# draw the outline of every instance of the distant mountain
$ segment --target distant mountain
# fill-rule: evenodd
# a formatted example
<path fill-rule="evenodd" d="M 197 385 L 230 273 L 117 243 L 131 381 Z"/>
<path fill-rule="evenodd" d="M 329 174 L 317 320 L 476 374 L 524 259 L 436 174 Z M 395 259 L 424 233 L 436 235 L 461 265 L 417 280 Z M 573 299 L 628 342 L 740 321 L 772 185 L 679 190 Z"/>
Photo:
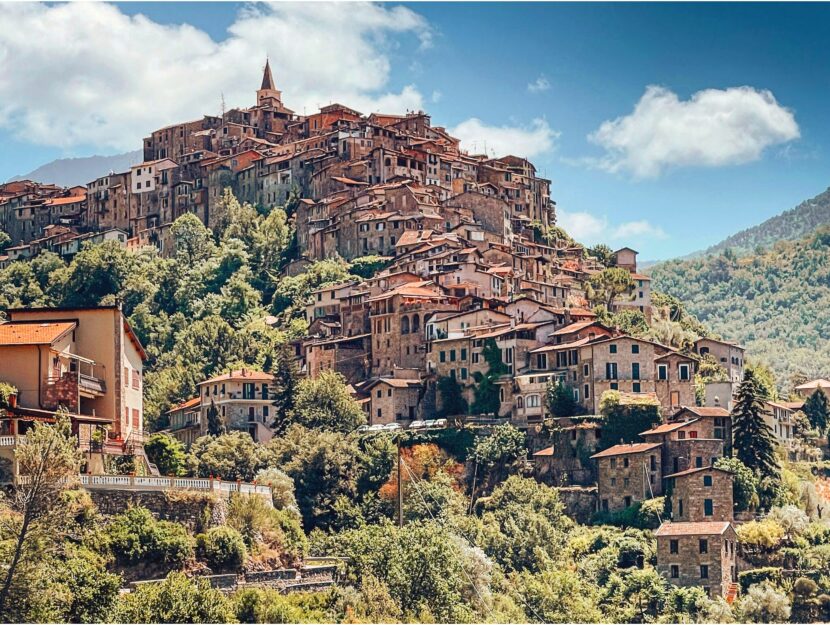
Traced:
<path fill-rule="evenodd" d="M 704 251 L 689 255 L 688 258 L 721 253 L 729 248 L 739 255 L 754 252 L 758 246 L 766 248 L 781 240 L 792 241 L 806 236 L 822 225 L 830 224 L 830 188 L 813 198 L 805 201 L 794 208 L 769 219 L 758 225 L 748 228 L 729 237 Z"/>
<path fill-rule="evenodd" d="M 110 156 L 94 156 L 78 158 L 66 158 L 56 160 L 41 166 L 29 173 L 12 178 L 11 181 L 27 179 L 44 183 L 52 183 L 63 186 L 85 185 L 96 178 L 106 175 L 111 171 L 118 172 L 126 171 L 132 166 L 142 162 L 143 154 L 141 150 Z"/>
<path fill-rule="evenodd" d="M 651 269 L 654 289 L 680 298 L 689 311 L 713 330 L 728 339 L 737 341 L 746 347 L 750 358 L 767 362 L 777 375 L 780 386 L 786 387 L 797 376 L 830 377 L 830 237 L 830 227 L 819 227 L 807 236 L 793 241 L 781 240 L 778 244 L 760 251 L 739 256 L 730 250 L 690 259 L 679 259 L 660 263 Z M 754 237 L 750 235 L 740 241 L 768 241 L 776 231 L 783 240 L 797 230 L 794 221 L 805 222 L 817 213 L 808 202 L 788 213 L 799 213 L 789 228 L 780 220 Z M 823 199 L 826 212 L 828 193 Z"/>

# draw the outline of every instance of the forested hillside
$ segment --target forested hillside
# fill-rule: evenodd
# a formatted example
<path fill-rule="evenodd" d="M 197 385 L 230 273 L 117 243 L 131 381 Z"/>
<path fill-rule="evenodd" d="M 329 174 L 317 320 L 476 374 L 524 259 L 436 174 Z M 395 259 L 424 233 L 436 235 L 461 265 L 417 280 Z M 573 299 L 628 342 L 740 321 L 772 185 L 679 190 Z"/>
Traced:
<path fill-rule="evenodd" d="M 720 253 L 730 249 L 738 254 L 753 253 L 758 246 L 768 247 L 779 241 L 799 239 L 811 233 L 818 227 L 825 225 L 830 225 L 830 189 L 814 197 L 803 202 L 796 207 L 769 219 L 760 224 L 737 233 L 708 249 L 703 253 L 708 255 Z"/>
<path fill-rule="evenodd" d="M 830 242 L 830 227 L 825 227 L 800 240 L 779 242 L 766 251 L 741 257 L 729 249 L 719 254 L 693 259 L 669 261 L 653 268 L 654 289 L 668 293 L 682 300 L 690 311 L 713 330 L 724 337 L 744 344 L 754 359 L 768 362 L 776 373 L 780 383 L 786 385 L 795 376 L 826 377 L 830 371 Z M 830 215 L 830 193 L 826 193 L 813 201 L 822 198 L 824 214 Z M 769 237 L 774 230 L 768 228 Z"/>

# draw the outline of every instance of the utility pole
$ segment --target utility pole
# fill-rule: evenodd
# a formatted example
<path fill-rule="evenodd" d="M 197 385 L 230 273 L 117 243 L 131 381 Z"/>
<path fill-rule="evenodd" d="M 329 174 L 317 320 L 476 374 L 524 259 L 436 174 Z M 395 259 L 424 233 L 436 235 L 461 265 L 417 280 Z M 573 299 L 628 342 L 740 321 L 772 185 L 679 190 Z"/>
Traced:
<path fill-rule="evenodd" d="M 403 508 L 403 495 L 402 466 L 401 441 L 402 435 L 399 433 L 397 437 L 397 485 L 398 495 L 397 499 L 398 513 L 398 525 L 401 529 L 404 525 Z"/>

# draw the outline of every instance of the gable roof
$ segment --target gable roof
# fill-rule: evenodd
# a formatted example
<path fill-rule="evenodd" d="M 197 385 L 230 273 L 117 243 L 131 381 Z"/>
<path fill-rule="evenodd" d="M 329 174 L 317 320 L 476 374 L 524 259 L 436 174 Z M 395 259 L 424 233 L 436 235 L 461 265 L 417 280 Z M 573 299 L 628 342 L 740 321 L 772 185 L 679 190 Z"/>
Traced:
<path fill-rule="evenodd" d="M 667 475 L 664 476 L 664 478 L 669 478 L 678 477 L 695 474 L 704 471 L 716 471 L 732 475 L 732 472 L 727 470 L 714 467 L 710 465 L 711 466 L 692 468 Z"/>
<path fill-rule="evenodd" d="M 683 536 L 706 535 L 721 535 L 731 527 L 731 523 L 726 521 L 720 522 L 710 521 L 712 522 L 677 522 L 679 523 L 663 522 L 655 533 L 657 537 L 666 536 Z"/>
<path fill-rule="evenodd" d="M 73 321 L 47 322 L 11 322 L 0 324 L 0 346 L 25 345 L 50 345 L 67 333 L 77 327 L 77 322 Z"/>
<path fill-rule="evenodd" d="M 232 380 L 257 381 L 264 382 L 269 382 L 274 379 L 273 375 L 267 373 L 245 369 L 237 369 L 230 372 L 219 375 L 204 381 L 197 384 L 197 386 L 223 381 Z"/>
<path fill-rule="evenodd" d="M 662 424 L 649 430 L 639 433 L 640 436 L 660 434 L 668 433 L 682 428 L 695 423 L 700 419 L 692 419 L 692 420 L 680 422 Z"/>
<path fill-rule="evenodd" d="M 631 444 L 619 444 L 589 457 L 593 458 L 602 458 L 646 452 L 661 446 L 661 443 L 635 443 Z"/>
<path fill-rule="evenodd" d="M 687 406 L 681 406 L 680 410 L 675 415 L 679 414 L 685 411 L 687 411 L 700 417 L 726 417 L 730 416 L 730 412 L 722 407 L 709 407 Z"/>

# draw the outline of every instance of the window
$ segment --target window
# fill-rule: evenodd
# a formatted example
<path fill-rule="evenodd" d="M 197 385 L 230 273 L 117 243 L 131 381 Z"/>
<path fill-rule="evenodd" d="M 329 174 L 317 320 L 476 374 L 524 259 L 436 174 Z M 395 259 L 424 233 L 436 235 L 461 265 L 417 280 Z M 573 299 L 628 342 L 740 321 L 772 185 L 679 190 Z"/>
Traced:
<path fill-rule="evenodd" d="M 612 363 L 608 362 L 610 363 L 606 363 L 606 380 L 616 380 L 618 376 L 617 373 L 617 363 Z"/>
<path fill-rule="evenodd" d="M 607 511 L 609 510 L 609 506 L 608 499 L 602 499 L 601 506 L 601 507 L 603 511 Z"/>
<path fill-rule="evenodd" d="M 688 364 L 679 364 L 679 379 L 682 381 L 686 381 L 690 379 L 690 369 Z"/>
<path fill-rule="evenodd" d="M 518 396 L 517 399 L 517 408 L 522 409 L 524 406 L 524 399 L 522 396 Z"/>
<path fill-rule="evenodd" d="M 632 384 L 632 392 L 636 393 L 640 393 L 641 391 L 641 384 L 638 382 L 636 382 Z"/>
<path fill-rule="evenodd" d="M 656 471 L 657 469 L 656 456 L 651 454 L 650 459 L 650 470 L 652 471 Z"/>
<path fill-rule="evenodd" d="M 623 466 L 624 468 L 628 468 L 630 463 L 629 464 L 629 459 L 630 458 L 626 457 L 624 458 L 623 459 Z"/>
<path fill-rule="evenodd" d="M 619 386 L 618 383 L 614 382 L 613 381 L 610 385 L 610 389 L 613 390 L 618 390 Z"/>
<path fill-rule="evenodd" d="M 442 363 L 446 361 L 446 355 L 444 351 L 440 351 L 439 355 L 439 359 Z"/>
<path fill-rule="evenodd" d="M 382 396 L 382 390 L 380 389 L 378 389 L 376 393 L 376 396 L 379 400 Z"/>
<path fill-rule="evenodd" d="M 664 364 L 659 364 L 657 368 L 658 380 L 664 381 L 668 379 L 668 366 Z"/>
<path fill-rule="evenodd" d="M 709 569 L 708 565 L 701 565 L 700 568 L 700 578 L 703 579 L 708 579 L 709 575 Z"/>
<path fill-rule="evenodd" d="M 609 347 L 609 352 L 612 354 L 616 354 L 617 352 L 617 345 L 615 344 L 611 344 Z"/>
<path fill-rule="evenodd" d="M 626 507 L 630 507 L 632 504 L 632 500 L 631 496 L 625 496 L 624 501 L 625 508 Z"/>
<path fill-rule="evenodd" d="M 138 409 L 132 409 L 132 427 L 136 430 L 140 428 L 140 414 Z"/>
<path fill-rule="evenodd" d="M 527 397 L 527 408 L 538 408 L 540 405 L 540 395 L 531 395 Z"/>
<path fill-rule="evenodd" d="M 708 553 L 708 540 L 706 539 L 700 539 L 699 542 L 699 553 L 703 554 Z"/>
<path fill-rule="evenodd" d="M 401 320 L 401 333 L 402 335 L 409 334 L 410 330 L 410 324 L 409 319 L 407 316 L 403 316 Z"/>
<path fill-rule="evenodd" d="M 702 468 L 703 466 L 703 458 L 699 456 L 698 456 L 696 457 L 695 458 L 695 468 Z"/>
<path fill-rule="evenodd" d="M 589 378 L 589 366 L 587 363 L 583 365 L 583 376 L 587 378 L 588 376 Z"/>
<path fill-rule="evenodd" d="M 468 369 L 466 368 L 461 368 L 461 378 L 462 380 L 466 380 L 468 377 Z"/>
<path fill-rule="evenodd" d="M 679 552 L 679 541 L 676 539 L 672 539 L 669 541 L 670 553 L 671 554 L 678 554 Z"/>
<path fill-rule="evenodd" d="M 611 487 L 616 486 L 617 479 L 614 477 L 613 476 L 610 480 L 610 485 L 613 486 Z"/>
<path fill-rule="evenodd" d="M 632 344 L 631 349 L 631 353 L 634 354 L 639 354 L 639 345 L 637 344 Z"/>
<path fill-rule="evenodd" d="M 132 374 L 132 388 L 138 390 L 140 387 L 140 375 L 138 371 L 133 369 Z"/>
<path fill-rule="evenodd" d="M 450 349 L 450 362 L 454 362 L 456 359 L 456 350 L 452 349 L 451 351 Z"/>
<path fill-rule="evenodd" d="M 124 366 L 124 386 L 127 387 L 129 386 L 130 377 L 129 372 L 129 367 Z"/>
<path fill-rule="evenodd" d="M 683 516 L 683 500 L 681 499 L 679 499 L 678 504 L 678 516 L 681 517 Z"/>
<path fill-rule="evenodd" d="M 467 359 L 467 350 L 466 348 L 462 348 L 460 351 L 460 358 L 462 361 L 466 361 Z"/>
<path fill-rule="evenodd" d="M 640 367 L 639 363 L 632 363 L 632 379 L 637 380 L 641 379 L 640 378 Z"/>
<path fill-rule="evenodd" d="M 263 406 L 262 413 L 263 411 L 263 418 L 268 418 L 269 416 L 269 406 Z"/>
<path fill-rule="evenodd" d="M 712 477 L 711 475 L 707 475 L 703 476 L 703 485 L 706 487 L 711 487 L 713 482 Z"/>
<path fill-rule="evenodd" d="M 584 397 L 586 400 L 589 399 L 590 394 L 589 393 L 589 385 L 587 384 L 585 384 L 583 388 L 584 393 Z"/>
<path fill-rule="evenodd" d="M 616 468 L 617 462 L 616 463 L 616 458 L 611 458 L 610 461 L 610 466 L 612 469 Z"/>
<path fill-rule="evenodd" d="M 711 499 L 705 499 L 704 502 L 704 515 L 707 516 L 713 516 L 713 500 Z"/>
<path fill-rule="evenodd" d="M 677 565 L 671 565 L 670 570 L 670 577 L 674 579 L 679 578 L 679 566 Z"/>
<path fill-rule="evenodd" d="M 382 411 L 379 407 L 377 410 L 377 418 L 380 419 L 382 418 Z"/>

